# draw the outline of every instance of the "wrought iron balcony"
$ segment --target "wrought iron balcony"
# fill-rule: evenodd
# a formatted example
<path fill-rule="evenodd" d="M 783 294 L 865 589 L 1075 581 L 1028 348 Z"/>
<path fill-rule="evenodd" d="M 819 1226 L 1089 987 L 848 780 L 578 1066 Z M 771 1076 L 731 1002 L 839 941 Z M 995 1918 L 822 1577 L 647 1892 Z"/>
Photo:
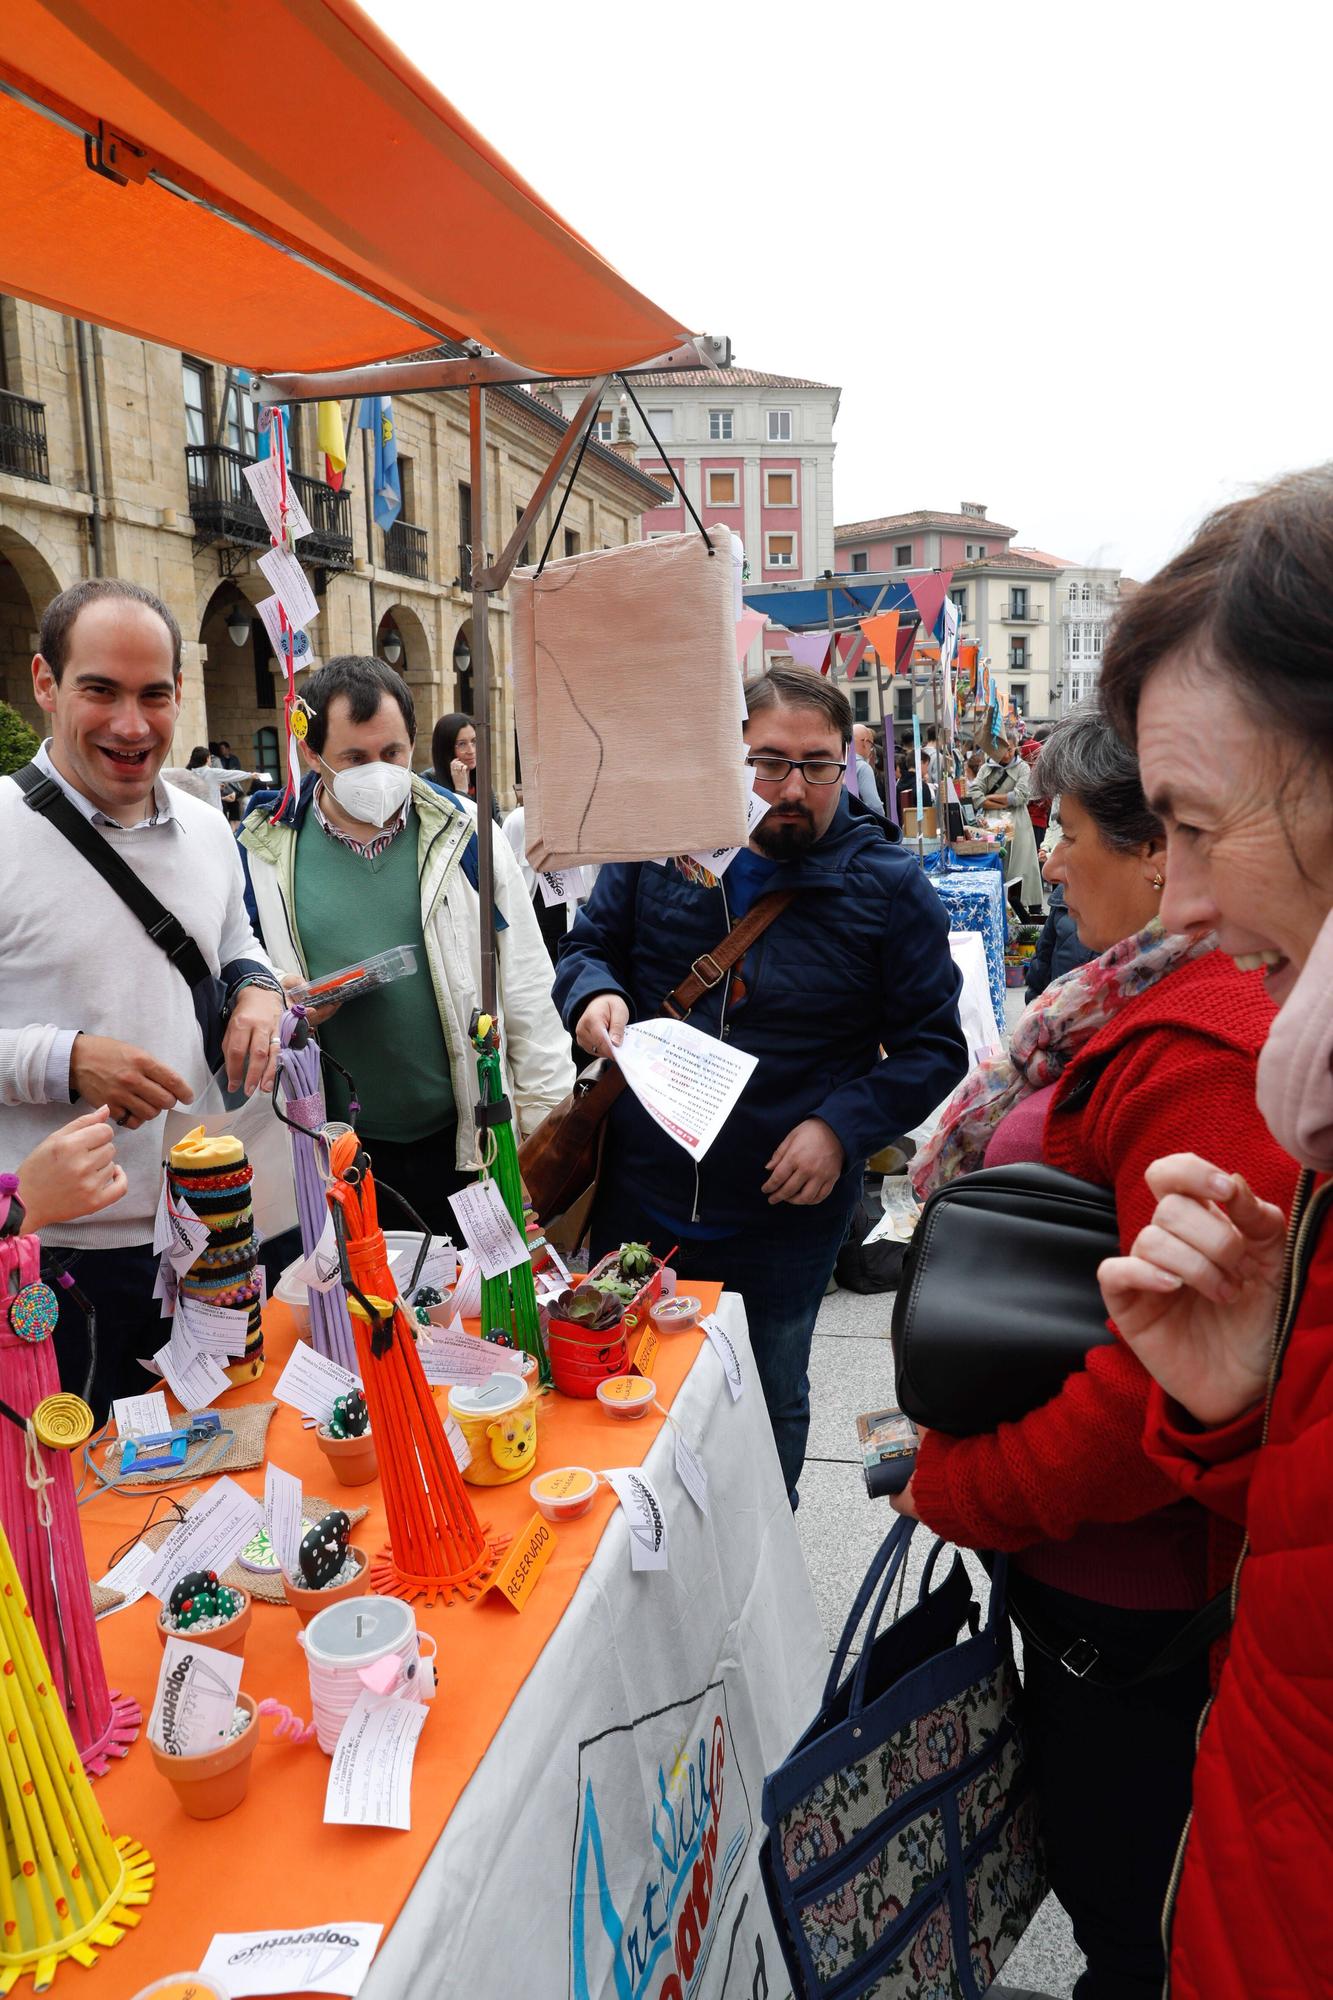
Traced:
<path fill-rule="evenodd" d="M 221 541 L 245 548 L 268 549 L 270 532 L 242 474 L 254 458 L 230 446 L 190 446 L 186 448 L 189 506 L 201 541 Z M 336 493 L 325 482 L 294 471 L 289 475 L 313 530 L 296 545 L 302 563 L 346 571 L 352 566 L 353 552 L 349 493 Z"/>
<path fill-rule="evenodd" d="M 384 534 L 384 566 L 395 573 L 425 582 L 429 580 L 429 538 L 427 529 L 398 519 Z"/>
<path fill-rule="evenodd" d="M 1005 624 L 1034 624 L 1043 622 L 1044 614 L 1042 607 L 1030 604 L 1019 610 L 1010 599 L 1001 615 L 1001 622 Z"/>
<path fill-rule="evenodd" d="M 0 471 L 42 483 L 49 483 L 49 471 L 44 404 L 8 391 L 0 390 Z"/>

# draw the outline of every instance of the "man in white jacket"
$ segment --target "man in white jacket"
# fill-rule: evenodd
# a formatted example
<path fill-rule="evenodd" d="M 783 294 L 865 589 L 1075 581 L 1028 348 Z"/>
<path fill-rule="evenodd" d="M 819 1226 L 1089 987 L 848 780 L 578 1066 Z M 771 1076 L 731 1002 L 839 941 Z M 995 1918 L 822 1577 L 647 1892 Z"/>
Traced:
<path fill-rule="evenodd" d="M 161 1177 L 163 1114 L 196 1097 L 211 1073 L 190 984 L 116 892 L 38 807 L 43 796 L 67 802 L 194 938 L 208 972 L 222 984 L 228 1024 L 223 1049 L 230 1080 L 252 1089 L 270 1084 L 281 1001 L 277 978 L 254 939 L 245 908 L 243 874 L 227 824 L 217 811 L 161 782 L 180 704 L 181 634 L 166 605 L 132 581 L 89 579 L 54 598 L 43 617 L 33 674 L 36 700 L 52 719 L 52 734 L 33 761 L 44 784 L 29 803 L 15 779 L 0 779 L 0 1164 L 10 1170 L 63 1127 L 105 1107 L 121 1130 L 116 1146 L 126 1185 L 114 1201 L 62 1219 L 43 1230 L 44 1251 L 57 1252 L 96 1309 L 100 1350 L 90 1398 L 100 1419 L 109 1399 L 151 1386 L 138 1361 L 164 1344 L 167 1331 L 152 1291 L 158 1263 L 151 1246 Z M 82 1316 L 63 1291 L 55 1340 L 63 1379 L 70 1389 L 83 1390 L 89 1355 Z"/>
<path fill-rule="evenodd" d="M 477 818 L 473 805 L 411 773 L 416 714 L 407 681 L 377 658 L 346 656 L 327 661 L 303 686 L 305 782 L 277 825 L 271 821 L 275 795 L 255 795 L 240 831 L 256 926 L 284 975 L 315 979 L 394 946 L 415 946 L 418 970 L 320 1018 L 320 1044 L 350 1076 L 359 1108 L 356 1121 L 377 1173 L 434 1229 L 457 1231 L 446 1197 L 476 1176 L 478 1073 L 467 1030 L 480 998 Z M 570 1044 L 551 999 L 552 970 L 519 868 L 506 841 L 488 826 L 494 860 L 498 948 L 498 1005 L 507 1088 L 520 1136 L 532 1130 L 573 1085 Z M 325 1078 L 330 1116 L 347 1117 L 350 1092 L 331 1066 Z"/>

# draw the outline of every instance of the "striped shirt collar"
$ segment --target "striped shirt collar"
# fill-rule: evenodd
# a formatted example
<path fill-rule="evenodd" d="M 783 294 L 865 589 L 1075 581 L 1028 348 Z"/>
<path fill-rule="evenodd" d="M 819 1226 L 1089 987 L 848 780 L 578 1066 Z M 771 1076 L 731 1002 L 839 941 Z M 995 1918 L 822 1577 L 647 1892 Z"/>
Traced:
<path fill-rule="evenodd" d="M 325 833 L 365 859 L 372 860 L 384 853 L 406 824 L 411 801 L 410 795 L 392 821 L 385 827 L 376 831 L 368 840 L 360 840 L 331 822 L 322 809 L 323 782 L 319 781 L 313 795 L 312 804 L 318 823 Z"/>

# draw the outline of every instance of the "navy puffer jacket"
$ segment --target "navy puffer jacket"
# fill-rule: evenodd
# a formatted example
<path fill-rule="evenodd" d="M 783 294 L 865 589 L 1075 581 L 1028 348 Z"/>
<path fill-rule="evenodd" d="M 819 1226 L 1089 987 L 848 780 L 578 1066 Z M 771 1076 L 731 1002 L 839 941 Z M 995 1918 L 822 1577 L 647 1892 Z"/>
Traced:
<path fill-rule="evenodd" d="M 768 887 L 799 892 L 743 961 L 744 999 L 727 1009 L 726 1037 L 759 1061 L 721 1135 L 700 1164 L 697 1211 L 694 1162 L 625 1092 L 611 1114 L 607 1165 L 642 1204 L 661 1213 L 732 1231 L 773 1213 L 761 1191 L 770 1157 L 794 1126 L 813 1115 L 825 1120 L 842 1142 L 848 1165 L 838 1186 L 819 1207 L 785 1206 L 784 1218 L 794 1230 L 821 1219 L 827 1203 L 846 1202 L 869 1154 L 917 1124 L 948 1095 L 967 1069 L 957 1009 L 960 980 L 949 953 L 947 918 L 938 897 L 906 849 L 888 843 L 877 821 L 851 812 L 844 798 L 829 831 L 804 858 L 779 868 Z M 710 889 L 689 882 L 674 865 L 608 864 L 561 947 L 553 997 L 571 1032 L 591 998 L 611 991 L 624 997 L 634 1020 L 660 1013 L 662 1000 L 730 928 L 725 881 Z M 696 1006 L 690 1024 L 715 1037 L 723 1027 L 721 986 Z"/>

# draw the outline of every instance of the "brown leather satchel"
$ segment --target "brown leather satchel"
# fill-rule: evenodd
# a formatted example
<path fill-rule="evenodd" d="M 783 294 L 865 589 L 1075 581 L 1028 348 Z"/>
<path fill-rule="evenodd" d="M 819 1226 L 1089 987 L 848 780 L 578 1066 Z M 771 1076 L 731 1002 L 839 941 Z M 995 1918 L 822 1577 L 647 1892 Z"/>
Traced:
<path fill-rule="evenodd" d="M 583 1211 L 579 1221 L 586 1220 L 600 1170 L 606 1117 L 625 1084 L 620 1066 L 609 1057 L 594 1062 L 579 1075 L 571 1092 L 519 1147 L 519 1166 L 528 1197 L 544 1229 L 568 1212 Z M 712 952 L 696 958 L 686 978 L 663 1000 L 659 1012 L 684 1021 L 703 996 L 714 989 L 738 966 L 748 950 L 793 900 L 795 891 L 775 891 L 761 897 Z"/>

